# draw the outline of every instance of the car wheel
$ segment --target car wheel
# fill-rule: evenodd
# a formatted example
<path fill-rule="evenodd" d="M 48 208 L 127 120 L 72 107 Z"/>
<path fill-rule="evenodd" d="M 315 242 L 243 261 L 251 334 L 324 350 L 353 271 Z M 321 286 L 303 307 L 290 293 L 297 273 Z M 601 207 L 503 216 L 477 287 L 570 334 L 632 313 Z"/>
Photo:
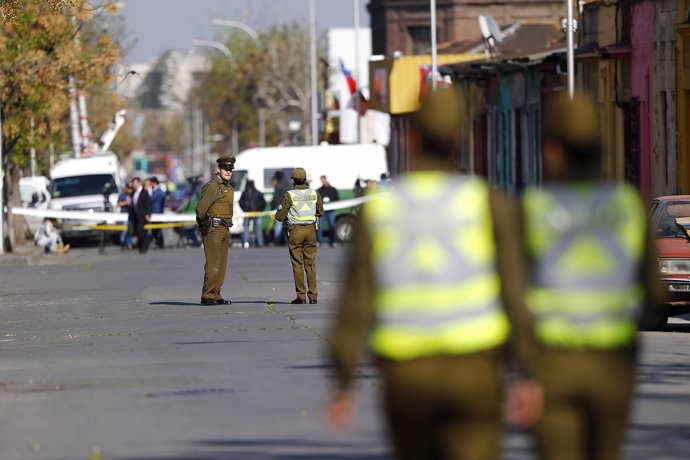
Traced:
<path fill-rule="evenodd" d="M 640 321 L 640 329 L 647 331 L 660 331 L 665 329 L 668 321 L 669 313 L 669 309 L 666 304 L 662 307 L 650 308 L 645 312 Z"/>
<path fill-rule="evenodd" d="M 336 237 L 339 242 L 351 242 L 354 232 L 354 220 L 353 216 L 343 216 L 337 219 L 335 226 L 335 233 Z"/>

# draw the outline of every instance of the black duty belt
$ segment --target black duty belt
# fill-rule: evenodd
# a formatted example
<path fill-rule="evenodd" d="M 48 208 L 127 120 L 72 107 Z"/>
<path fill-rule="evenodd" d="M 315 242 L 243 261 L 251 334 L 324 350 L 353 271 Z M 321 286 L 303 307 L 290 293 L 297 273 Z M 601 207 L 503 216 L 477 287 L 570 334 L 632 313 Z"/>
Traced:
<path fill-rule="evenodd" d="M 207 220 L 208 220 L 211 227 L 217 228 L 222 226 L 223 227 L 229 228 L 230 224 L 226 223 L 225 219 L 217 217 L 208 217 Z"/>

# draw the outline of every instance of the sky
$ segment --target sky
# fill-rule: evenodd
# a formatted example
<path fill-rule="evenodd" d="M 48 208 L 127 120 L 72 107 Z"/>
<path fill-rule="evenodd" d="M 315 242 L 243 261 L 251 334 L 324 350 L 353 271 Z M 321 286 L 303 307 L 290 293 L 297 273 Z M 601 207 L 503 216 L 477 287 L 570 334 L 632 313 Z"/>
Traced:
<path fill-rule="evenodd" d="M 120 10 L 126 31 L 125 44 L 133 44 L 122 59 L 129 63 L 145 62 L 169 49 L 187 53 L 193 39 L 218 39 L 224 30 L 211 25 L 211 20 L 217 18 L 240 21 L 260 31 L 273 24 L 297 21 L 308 27 L 309 13 L 309 0 L 124 0 L 124 7 Z M 315 8 L 318 31 L 324 31 L 330 28 L 354 27 L 354 6 L 357 1 L 360 7 L 360 25 L 367 28 L 369 24 L 369 15 L 366 9 L 368 0 L 315 0 Z"/>

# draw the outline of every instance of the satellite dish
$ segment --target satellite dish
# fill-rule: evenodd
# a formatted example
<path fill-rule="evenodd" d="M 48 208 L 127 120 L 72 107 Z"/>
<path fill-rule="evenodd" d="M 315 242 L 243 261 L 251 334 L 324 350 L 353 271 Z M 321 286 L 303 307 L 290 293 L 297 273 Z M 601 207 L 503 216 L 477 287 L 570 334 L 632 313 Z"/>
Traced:
<path fill-rule="evenodd" d="M 502 32 L 494 19 L 492 15 L 479 15 L 478 19 L 480 28 L 485 42 L 487 55 L 497 55 L 498 51 L 497 44 L 502 42 L 503 38 Z"/>
<path fill-rule="evenodd" d="M 484 38 L 488 40 L 492 37 L 495 43 L 500 43 L 503 39 L 503 35 L 493 16 L 489 15 L 479 15 L 478 19 L 481 31 Z"/>

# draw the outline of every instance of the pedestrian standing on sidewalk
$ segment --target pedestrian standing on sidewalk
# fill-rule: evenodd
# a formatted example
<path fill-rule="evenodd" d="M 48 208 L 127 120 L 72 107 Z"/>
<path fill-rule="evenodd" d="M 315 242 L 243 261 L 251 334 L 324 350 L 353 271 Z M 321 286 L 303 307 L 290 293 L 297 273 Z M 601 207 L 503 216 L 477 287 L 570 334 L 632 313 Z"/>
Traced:
<path fill-rule="evenodd" d="M 266 201 L 262 193 L 256 189 L 254 180 L 248 180 L 245 189 L 240 196 L 239 205 L 243 212 L 263 212 L 266 206 Z M 244 249 L 249 247 L 250 224 L 253 227 L 256 241 L 255 243 L 257 247 L 263 246 L 263 238 L 262 217 L 245 217 L 243 223 L 243 231 L 242 242 Z"/>
<path fill-rule="evenodd" d="M 334 248 L 335 238 L 335 210 L 329 210 L 324 212 L 324 217 L 318 225 L 317 240 L 321 245 L 323 236 L 324 221 L 328 222 L 329 236 L 329 246 Z M 339 195 L 337 189 L 330 184 L 326 176 L 324 175 L 320 177 L 322 185 L 318 190 L 319 193 L 323 199 L 324 204 L 327 204 L 339 201 Z"/>
<path fill-rule="evenodd" d="M 543 187 L 527 189 L 522 199 L 522 226 L 526 269 L 515 271 L 514 276 L 527 273 L 526 305 L 533 318 L 535 345 L 535 377 L 543 389 L 544 413 L 535 430 L 537 450 L 541 460 L 614 460 L 619 458 L 633 393 L 634 373 L 637 351 L 637 323 L 644 311 L 662 302 L 664 293 L 659 281 L 653 236 L 648 225 L 645 205 L 637 190 L 630 186 L 604 179 L 601 174 L 601 153 L 599 117 L 594 102 L 580 93 L 571 101 L 565 93 L 546 101 L 543 118 Z M 519 399 L 519 384 L 513 392 Z"/>
<path fill-rule="evenodd" d="M 296 304 L 306 304 L 308 295 L 310 304 L 316 304 L 318 296 L 316 281 L 316 267 L 315 262 L 317 251 L 316 226 L 318 218 L 323 215 L 323 204 L 321 196 L 315 189 L 308 187 L 306 171 L 300 167 L 296 167 L 292 173 L 293 190 L 286 192 L 275 216 L 276 221 L 285 222 L 288 235 L 288 246 L 293 269 L 294 284 L 297 296 L 291 303 Z M 305 272 L 307 280 L 307 286 L 305 289 Z"/>
<path fill-rule="evenodd" d="M 230 304 L 231 300 L 226 300 L 220 295 L 226 273 L 230 234 L 229 230 L 232 225 L 234 192 L 230 181 L 234 167 L 235 159 L 232 155 L 227 155 L 216 160 L 218 167 L 217 173 L 202 189 L 201 196 L 196 208 L 196 218 L 202 238 L 205 257 L 204 276 L 201 297 L 201 305 L 219 305 Z"/>

